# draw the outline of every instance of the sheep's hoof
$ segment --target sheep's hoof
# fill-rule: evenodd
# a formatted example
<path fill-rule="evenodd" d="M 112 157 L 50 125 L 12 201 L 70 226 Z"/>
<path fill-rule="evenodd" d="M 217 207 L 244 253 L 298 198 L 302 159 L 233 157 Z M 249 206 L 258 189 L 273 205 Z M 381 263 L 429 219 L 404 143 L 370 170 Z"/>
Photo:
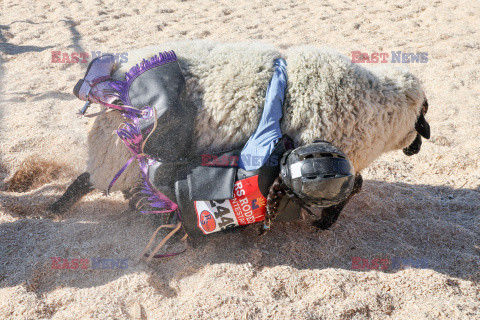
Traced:
<path fill-rule="evenodd" d="M 58 200 L 46 208 L 51 213 L 55 215 L 59 215 L 63 214 L 68 211 L 71 207 L 85 195 L 92 190 L 90 182 L 90 175 L 88 172 L 84 172 L 73 181 L 59 200 Z"/>

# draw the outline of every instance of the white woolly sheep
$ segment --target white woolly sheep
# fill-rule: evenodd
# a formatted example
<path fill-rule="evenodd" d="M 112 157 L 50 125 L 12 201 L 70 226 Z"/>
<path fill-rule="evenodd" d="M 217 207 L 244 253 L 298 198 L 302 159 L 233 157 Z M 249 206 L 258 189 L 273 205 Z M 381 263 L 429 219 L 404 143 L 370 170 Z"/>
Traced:
<path fill-rule="evenodd" d="M 282 56 L 287 60 L 288 87 L 283 111 L 282 132 L 292 137 L 297 147 L 320 139 L 330 141 L 348 155 L 358 173 L 365 168 L 383 153 L 407 147 L 414 141 L 412 154 L 418 152 L 421 141 L 416 130 L 417 118 L 422 117 L 426 107 L 426 97 L 419 80 L 406 70 L 388 65 L 361 65 L 352 63 L 350 59 L 332 50 L 308 46 L 292 47 L 283 54 L 272 46 L 256 42 L 230 43 L 226 44 L 202 40 L 193 40 L 165 44 L 136 50 L 128 53 L 128 63 L 118 65 L 113 75 L 114 79 L 123 80 L 125 72 L 144 58 L 148 58 L 161 51 L 174 50 L 177 56 L 186 81 L 188 97 L 198 109 L 195 126 L 194 151 L 201 153 L 213 152 L 239 147 L 246 142 L 257 126 L 263 107 L 267 87 L 274 70 L 273 60 Z M 118 111 L 109 111 L 95 118 L 88 136 L 89 157 L 87 163 L 87 171 L 90 175 L 89 181 L 93 188 L 105 189 L 115 174 L 132 155 L 113 132 L 124 119 Z M 116 182 L 115 190 L 129 190 L 139 178 L 138 166 L 132 164 Z M 56 212 L 68 209 L 58 206 Z"/>

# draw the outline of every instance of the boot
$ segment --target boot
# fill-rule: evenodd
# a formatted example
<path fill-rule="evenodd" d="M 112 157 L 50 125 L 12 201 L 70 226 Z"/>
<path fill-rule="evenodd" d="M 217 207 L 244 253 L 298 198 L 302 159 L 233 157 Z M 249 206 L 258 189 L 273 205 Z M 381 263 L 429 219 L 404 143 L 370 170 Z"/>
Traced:
<path fill-rule="evenodd" d="M 84 78 L 78 81 L 73 90 L 74 95 L 81 100 L 88 101 L 80 113 L 84 114 L 89 103 L 94 103 L 109 102 L 113 99 L 112 95 L 113 91 L 110 85 L 111 81 L 111 76 L 115 63 L 115 59 L 113 55 L 103 55 L 92 60 L 89 64 L 86 72 Z"/>

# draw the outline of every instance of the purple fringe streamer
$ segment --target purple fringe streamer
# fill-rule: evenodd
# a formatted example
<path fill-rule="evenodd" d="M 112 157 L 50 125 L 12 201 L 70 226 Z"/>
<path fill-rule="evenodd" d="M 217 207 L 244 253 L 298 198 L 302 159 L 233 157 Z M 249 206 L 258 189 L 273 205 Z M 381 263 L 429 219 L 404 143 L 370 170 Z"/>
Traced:
<path fill-rule="evenodd" d="M 131 113 L 125 112 L 124 116 L 130 119 L 132 123 L 125 123 L 123 128 L 117 130 L 117 133 L 122 140 L 134 155 L 115 176 L 111 182 L 107 191 L 108 192 L 115 182 L 132 161 L 137 158 L 139 162 L 143 182 L 141 192 L 147 195 L 148 204 L 153 208 L 157 208 L 161 210 L 149 210 L 141 211 L 139 212 L 147 214 L 164 213 L 170 213 L 178 210 L 178 205 L 155 188 L 151 183 L 148 177 L 148 163 L 149 159 L 144 155 L 142 150 L 143 138 L 139 125 L 139 119 L 135 113 Z"/>

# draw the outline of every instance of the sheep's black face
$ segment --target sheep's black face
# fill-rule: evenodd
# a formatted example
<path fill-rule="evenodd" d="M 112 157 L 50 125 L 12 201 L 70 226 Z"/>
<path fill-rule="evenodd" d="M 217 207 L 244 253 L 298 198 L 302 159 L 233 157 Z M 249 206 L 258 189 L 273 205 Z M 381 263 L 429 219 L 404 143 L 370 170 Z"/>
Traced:
<path fill-rule="evenodd" d="M 430 127 L 428 123 L 425 118 L 425 114 L 427 113 L 428 109 L 428 102 L 425 98 L 420 114 L 417 119 L 415 125 L 415 130 L 417 131 L 417 135 L 414 141 L 408 147 L 403 149 L 404 155 L 410 156 L 416 154 L 420 151 L 422 142 L 422 136 L 427 139 L 431 138 L 430 137 Z"/>

